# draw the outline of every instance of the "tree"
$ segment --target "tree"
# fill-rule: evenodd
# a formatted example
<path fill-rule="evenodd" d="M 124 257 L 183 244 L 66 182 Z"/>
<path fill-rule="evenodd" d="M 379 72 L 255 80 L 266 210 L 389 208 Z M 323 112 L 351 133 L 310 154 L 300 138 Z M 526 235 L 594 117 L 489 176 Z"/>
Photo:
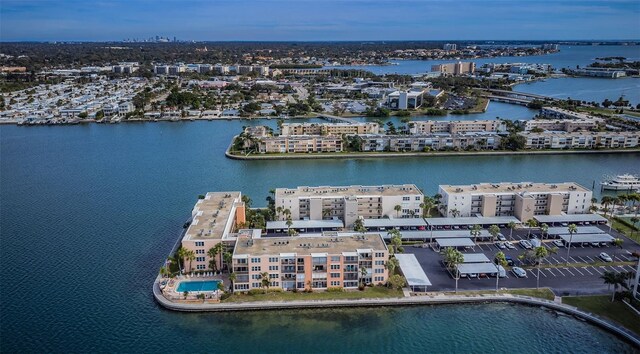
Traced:
<path fill-rule="evenodd" d="M 385 266 L 388 270 L 389 271 L 389 275 L 395 274 L 395 270 L 399 267 L 399 263 L 398 259 L 394 257 L 390 257 L 386 263 Z"/>
<path fill-rule="evenodd" d="M 270 285 L 270 279 L 269 274 L 268 272 L 265 272 L 261 273 L 261 284 L 264 290 L 265 290 L 264 293 L 266 294 L 268 289 Z"/>
<path fill-rule="evenodd" d="M 185 258 L 189 261 L 189 270 L 191 273 L 192 269 L 192 261 L 195 260 L 195 252 L 192 250 L 186 250 L 185 254 Z"/>
<path fill-rule="evenodd" d="M 449 247 L 445 249 L 445 262 L 453 273 L 455 280 L 455 291 L 457 294 L 458 285 L 458 281 L 460 277 L 459 271 L 458 269 L 458 265 L 464 262 L 464 257 L 462 253 L 456 249 Z"/>
<path fill-rule="evenodd" d="M 461 213 L 458 209 L 454 208 L 450 210 L 450 212 L 453 218 L 456 218 L 454 217 L 460 216 Z"/>
<path fill-rule="evenodd" d="M 399 253 L 403 252 L 402 251 L 402 236 L 399 230 L 394 228 L 395 229 L 392 229 L 387 233 L 390 238 L 390 243 L 392 247 L 392 254 Z"/>
<path fill-rule="evenodd" d="M 224 249 L 224 245 L 220 242 L 213 247 L 216 249 L 216 254 L 219 255 L 219 264 L 222 264 L 223 260 L 222 258 L 223 256 Z"/>
<path fill-rule="evenodd" d="M 388 277 L 388 286 L 393 289 L 400 289 L 406 285 L 406 281 L 404 277 L 398 274 L 395 274 Z"/>
<path fill-rule="evenodd" d="M 237 279 L 237 276 L 235 272 L 233 272 L 229 274 L 229 280 L 231 284 L 230 285 L 231 290 L 233 291 L 234 287 L 234 283 Z"/>
<path fill-rule="evenodd" d="M 606 218 L 607 214 L 607 210 L 609 205 L 613 202 L 613 198 L 609 196 L 603 196 L 601 199 L 601 204 L 603 205 L 604 209 L 604 215 Z"/>
<path fill-rule="evenodd" d="M 288 234 L 291 235 L 291 227 L 293 224 L 293 222 L 290 216 L 288 216 L 286 220 L 287 230 Z"/>
<path fill-rule="evenodd" d="M 570 250 L 572 242 L 572 238 L 573 234 L 577 232 L 577 227 L 576 225 L 572 223 L 573 224 L 568 225 L 568 231 L 570 235 L 569 243 L 568 244 L 567 249 L 567 253 L 566 264 L 570 263 L 569 262 L 569 260 Z"/>
<path fill-rule="evenodd" d="M 216 256 L 218 255 L 219 249 L 216 247 L 211 247 L 207 252 L 207 254 L 210 258 L 209 263 L 209 267 L 213 272 L 217 272 L 217 265 Z"/>
<path fill-rule="evenodd" d="M 497 252 L 494 258 L 496 264 L 503 267 L 506 267 L 508 263 L 507 262 L 505 254 L 501 251 Z M 497 275 L 496 273 L 496 293 L 499 289 L 499 280 L 500 276 L 499 271 Z"/>
<path fill-rule="evenodd" d="M 477 237 L 481 235 L 481 231 L 482 229 L 480 225 L 476 224 L 477 225 L 474 225 L 470 231 L 470 236 L 474 238 L 474 243 L 476 242 L 477 238 Z"/>
<path fill-rule="evenodd" d="M 181 274 L 182 272 L 182 260 L 183 262 L 186 256 L 187 249 L 180 247 L 177 252 L 177 258 L 178 264 L 180 271 Z"/>
<path fill-rule="evenodd" d="M 540 228 L 542 235 L 543 238 L 545 238 L 549 235 L 547 235 L 549 228 L 548 224 L 544 223 L 542 224 L 541 224 Z"/>
<path fill-rule="evenodd" d="M 430 217 L 431 213 L 431 211 L 434 207 L 436 204 L 436 200 L 432 197 L 426 196 L 425 195 L 423 203 L 419 206 L 422 208 L 423 212 L 423 217 Z"/>
<path fill-rule="evenodd" d="M 164 266 L 163 265 L 160 269 L 160 272 L 159 272 L 162 277 L 164 277 L 168 272 L 167 268 Z"/>
<path fill-rule="evenodd" d="M 531 233 L 531 229 L 536 227 L 538 226 L 538 222 L 535 219 L 531 218 L 532 219 L 528 219 L 525 223 L 525 225 L 529 228 L 528 233 L 528 237 L 530 237 Z"/>
<path fill-rule="evenodd" d="M 357 218 L 354 223 L 354 231 L 364 233 L 366 232 L 366 228 L 364 226 L 363 219 L 359 218 Z"/>
<path fill-rule="evenodd" d="M 510 230 L 510 239 L 513 240 L 513 234 L 512 236 L 513 231 L 516 227 L 516 223 L 514 221 L 510 221 L 507 225 L 507 226 Z"/>
<path fill-rule="evenodd" d="M 399 217 L 399 213 L 402 209 L 401 205 L 396 205 L 395 204 L 394 209 L 396 211 L 396 215 L 397 219 Z"/>
<path fill-rule="evenodd" d="M 496 225 L 491 225 L 488 230 L 491 236 L 492 236 L 492 240 L 495 241 L 497 238 L 500 232 L 500 228 Z"/>
<path fill-rule="evenodd" d="M 622 283 L 622 277 L 621 277 L 616 273 L 612 271 L 605 271 L 601 277 L 601 279 L 603 279 L 605 284 L 607 284 L 609 289 L 611 288 L 611 285 L 613 285 L 613 291 L 611 301 L 612 303 L 615 299 L 615 295 L 617 291 L 618 286 Z"/>
<path fill-rule="evenodd" d="M 617 238 L 612 241 L 612 244 L 622 249 L 622 247 L 624 240 L 620 238 Z"/>
<path fill-rule="evenodd" d="M 534 251 L 534 255 L 536 262 L 537 271 L 536 288 L 537 289 L 539 288 L 540 270 L 540 266 L 543 260 L 548 256 L 548 252 L 547 248 L 543 246 L 538 246 L 540 247 L 536 247 Z"/>
<path fill-rule="evenodd" d="M 228 273 L 229 272 L 231 271 L 232 262 L 232 258 L 233 256 L 231 252 L 224 252 L 223 255 L 224 262 L 227 266 Z"/>
<path fill-rule="evenodd" d="M 367 268 L 361 266 L 360 269 L 360 274 L 361 286 L 364 287 L 365 285 L 365 281 L 368 274 Z"/>

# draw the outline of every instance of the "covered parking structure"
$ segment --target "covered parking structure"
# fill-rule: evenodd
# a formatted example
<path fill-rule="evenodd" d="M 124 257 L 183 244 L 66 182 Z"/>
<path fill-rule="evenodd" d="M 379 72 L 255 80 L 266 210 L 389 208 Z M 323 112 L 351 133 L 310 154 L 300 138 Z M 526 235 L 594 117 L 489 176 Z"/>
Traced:
<path fill-rule="evenodd" d="M 472 249 L 476 245 L 471 238 L 441 238 L 443 239 L 437 238 L 434 245 L 436 251 L 440 251 L 443 248 L 449 247 L 458 248 L 462 247 L 467 248 L 471 247 Z"/>
<path fill-rule="evenodd" d="M 419 263 L 414 254 L 396 254 L 395 256 L 398 260 L 400 268 L 407 281 L 409 288 L 414 292 L 426 292 L 428 286 L 431 286 L 432 284 Z"/>
<path fill-rule="evenodd" d="M 491 262 L 489 258 L 483 253 L 463 253 L 463 263 L 489 263 Z"/>
<path fill-rule="evenodd" d="M 518 224 L 522 224 L 517 218 L 510 216 L 484 217 L 477 216 L 479 217 L 459 217 L 433 218 L 425 219 L 431 229 L 439 230 L 460 229 L 472 227 L 475 225 L 479 225 L 484 228 L 490 227 L 492 225 L 497 225 L 501 227 L 505 227 L 511 222 Z"/>
<path fill-rule="evenodd" d="M 592 234 L 607 233 L 596 226 L 579 226 L 574 234 L 574 235 L 579 234 Z M 552 235 L 559 235 L 570 234 L 567 227 L 549 227 L 547 234 Z"/>
<path fill-rule="evenodd" d="M 402 240 L 431 242 L 435 239 L 440 238 L 466 238 L 470 237 L 469 230 L 430 230 L 426 231 L 401 231 Z M 492 237 L 488 231 L 483 229 L 477 239 L 488 239 Z M 388 239 L 391 237 L 386 233 L 382 233 L 384 239 Z"/>
<path fill-rule="evenodd" d="M 607 223 L 608 220 L 602 216 L 598 214 L 591 213 L 589 214 L 574 214 L 552 215 L 537 215 L 533 217 L 540 224 L 545 223 L 550 226 L 568 226 L 563 224 L 569 224 L 573 223 L 577 225 L 583 225 L 586 223 L 594 223 L 603 225 Z"/>
<path fill-rule="evenodd" d="M 611 243 L 614 239 L 612 236 L 606 233 L 601 233 L 599 234 L 574 234 L 573 236 L 569 235 L 560 235 L 560 238 L 564 241 L 565 245 L 569 244 L 571 241 L 571 244 L 576 244 L 597 242 L 599 243 L 604 242 Z"/>
<path fill-rule="evenodd" d="M 338 231 L 344 227 L 342 220 L 336 219 L 329 220 L 293 220 L 290 228 L 303 233 L 320 233 L 326 231 Z M 287 226 L 286 221 L 267 221 L 266 230 L 267 235 L 278 235 L 287 234 L 289 226 Z"/>
<path fill-rule="evenodd" d="M 382 219 L 364 219 L 363 222 L 364 227 L 369 231 L 382 231 L 391 230 L 392 228 L 396 228 L 400 230 L 426 230 L 428 225 L 426 221 L 422 218 L 403 218 L 399 219 L 389 218 L 384 218 Z"/>
<path fill-rule="evenodd" d="M 462 278 L 471 274 L 475 274 L 480 275 L 480 274 L 493 275 L 497 275 L 498 271 L 497 267 L 493 264 L 489 262 L 490 263 L 469 263 L 459 264 L 457 267 L 459 273 Z"/>

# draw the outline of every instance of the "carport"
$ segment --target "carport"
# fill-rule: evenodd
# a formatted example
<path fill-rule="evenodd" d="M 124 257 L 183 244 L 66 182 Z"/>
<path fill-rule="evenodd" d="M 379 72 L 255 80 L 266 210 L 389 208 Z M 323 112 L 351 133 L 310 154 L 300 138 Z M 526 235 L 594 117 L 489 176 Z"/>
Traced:
<path fill-rule="evenodd" d="M 336 219 L 332 219 L 330 220 L 292 220 L 291 230 L 292 228 L 300 232 L 309 233 L 313 232 L 336 231 L 344 227 L 342 220 Z M 266 226 L 267 234 L 278 234 L 287 233 L 288 227 L 285 221 L 268 221 Z"/>
<path fill-rule="evenodd" d="M 457 266 L 458 271 L 461 276 L 466 276 L 470 274 L 488 274 L 486 275 L 493 274 L 498 274 L 498 269 L 494 264 L 490 263 L 465 263 Z"/>
<path fill-rule="evenodd" d="M 596 226 L 579 226 L 574 234 L 574 235 L 579 234 L 594 234 L 607 233 Z M 568 227 L 550 227 L 547 233 L 550 235 L 558 235 L 569 234 Z"/>
<path fill-rule="evenodd" d="M 475 247 L 475 244 L 471 238 L 444 238 L 442 239 L 438 238 L 435 243 L 436 251 L 440 251 L 442 248 L 451 247 L 456 248 L 463 247 L 467 248 L 468 247 Z"/>
<path fill-rule="evenodd" d="M 560 237 L 567 245 L 571 241 L 572 244 L 580 243 L 605 242 L 612 242 L 614 238 L 610 235 L 605 233 L 599 234 L 574 234 L 571 238 L 571 235 L 560 235 Z"/>
<path fill-rule="evenodd" d="M 439 230 L 417 231 L 401 231 L 402 239 L 407 240 L 430 242 L 434 239 L 439 238 L 465 238 L 470 236 L 469 230 Z M 487 239 L 491 237 L 488 230 L 482 229 L 477 239 Z M 382 233 L 384 239 L 388 239 L 391 237 L 386 233 Z"/>
<path fill-rule="evenodd" d="M 479 225 L 482 227 L 488 227 L 492 225 L 506 225 L 510 222 L 513 222 L 517 224 L 522 224 L 517 218 L 510 216 L 500 216 L 498 217 L 458 217 L 432 218 L 426 219 L 430 227 L 435 229 L 444 228 Z"/>
<path fill-rule="evenodd" d="M 607 224 L 607 219 L 602 216 L 598 214 L 590 213 L 592 214 L 575 214 L 553 215 L 537 215 L 533 218 L 538 221 L 539 224 L 545 223 L 551 226 L 559 226 L 558 224 L 566 223 L 569 224 L 571 223 L 578 224 L 586 222 L 592 223 Z"/>
<path fill-rule="evenodd" d="M 407 281 L 409 288 L 414 292 L 427 292 L 427 287 L 432 285 L 426 274 L 416 258 L 414 254 L 396 254 L 395 256 L 398 260 L 400 268 Z"/>
<path fill-rule="evenodd" d="M 463 253 L 463 263 L 485 263 L 490 262 L 489 258 L 484 254 L 482 253 Z"/>
<path fill-rule="evenodd" d="M 389 230 L 393 228 L 397 228 L 401 230 L 426 230 L 428 225 L 423 218 L 404 218 L 400 219 L 388 218 L 383 219 L 364 219 L 363 222 L 364 227 L 369 231 L 384 231 Z"/>

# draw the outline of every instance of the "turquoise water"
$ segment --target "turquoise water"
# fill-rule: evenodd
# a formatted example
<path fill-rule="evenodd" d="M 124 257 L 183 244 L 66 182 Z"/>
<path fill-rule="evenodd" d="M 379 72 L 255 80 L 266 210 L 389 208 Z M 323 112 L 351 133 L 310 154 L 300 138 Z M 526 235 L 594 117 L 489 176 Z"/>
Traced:
<path fill-rule="evenodd" d="M 179 293 L 186 291 L 190 292 L 213 291 L 218 289 L 218 285 L 220 282 L 216 280 L 209 280 L 207 281 L 181 281 L 176 291 Z"/>
<path fill-rule="evenodd" d="M 593 101 L 600 103 L 607 98 L 613 101 L 617 100 L 620 96 L 624 96 L 634 107 L 640 103 L 640 78 L 633 78 L 607 79 L 597 78 L 578 77 L 572 78 L 547 79 L 546 81 L 540 81 L 518 85 L 514 87 L 514 90 L 524 92 L 544 95 L 562 99 L 570 98 L 582 100 L 590 102 Z"/>
<path fill-rule="evenodd" d="M 25 127 L 0 126 L 0 257 L 6 266 L 2 276 L 0 311 L 0 351 L 5 352 L 241 352 L 252 351 L 277 352 L 508 352 L 567 352 L 630 352 L 630 348 L 612 336 L 583 322 L 527 307 L 496 305 L 293 311 L 221 314 L 183 314 L 162 310 L 154 301 L 150 287 L 199 195 L 209 191 L 239 190 L 253 198 L 254 205 L 265 206 L 268 189 L 301 185 L 415 183 L 428 194 L 436 193 L 438 184 L 489 181 L 557 181 L 574 180 L 587 186 L 606 173 L 639 172 L 640 154 L 580 156 L 431 157 L 398 159 L 247 162 L 226 159 L 223 154 L 231 137 L 245 125 L 266 123 L 262 121 L 199 122 Z"/>

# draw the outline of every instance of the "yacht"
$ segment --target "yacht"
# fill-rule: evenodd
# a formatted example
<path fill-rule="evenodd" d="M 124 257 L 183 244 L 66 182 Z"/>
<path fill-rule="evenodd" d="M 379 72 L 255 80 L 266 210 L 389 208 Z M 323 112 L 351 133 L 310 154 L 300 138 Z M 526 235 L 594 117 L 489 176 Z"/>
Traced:
<path fill-rule="evenodd" d="M 629 174 L 624 174 L 607 179 L 601 183 L 602 188 L 606 190 L 634 190 L 640 188 L 640 177 Z"/>

